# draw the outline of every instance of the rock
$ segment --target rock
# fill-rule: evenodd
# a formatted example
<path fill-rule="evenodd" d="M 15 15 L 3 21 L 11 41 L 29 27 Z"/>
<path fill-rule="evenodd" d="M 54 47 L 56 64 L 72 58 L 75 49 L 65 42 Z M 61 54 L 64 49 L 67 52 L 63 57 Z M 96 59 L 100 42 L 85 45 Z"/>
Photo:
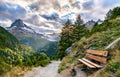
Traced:
<path fill-rule="evenodd" d="M 91 30 L 93 27 L 95 23 L 96 22 L 92 20 L 87 22 L 85 23 L 87 24 L 85 24 L 88 29 Z"/>
<path fill-rule="evenodd" d="M 112 49 L 120 42 L 120 38 L 117 39 L 110 44 L 104 49 L 108 50 L 106 49 Z"/>
<path fill-rule="evenodd" d="M 72 47 L 70 47 L 66 49 L 65 51 L 68 55 L 71 51 Z"/>
<path fill-rule="evenodd" d="M 77 73 L 75 69 L 73 69 L 72 68 L 71 73 L 72 76 L 76 76 Z"/>

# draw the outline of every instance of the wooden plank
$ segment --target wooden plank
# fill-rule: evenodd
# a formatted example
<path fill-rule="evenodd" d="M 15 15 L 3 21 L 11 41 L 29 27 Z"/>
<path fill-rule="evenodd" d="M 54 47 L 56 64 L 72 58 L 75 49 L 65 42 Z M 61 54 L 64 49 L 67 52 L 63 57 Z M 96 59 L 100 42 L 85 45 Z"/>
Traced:
<path fill-rule="evenodd" d="M 79 61 L 91 68 L 96 68 L 96 67 L 88 63 L 81 59 L 78 59 Z"/>
<path fill-rule="evenodd" d="M 92 62 L 85 58 L 82 58 L 82 60 L 86 61 L 88 63 L 98 68 L 102 68 L 103 67 L 97 64 Z"/>
<path fill-rule="evenodd" d="M 94 60 L 102 63 L 106 64 L 107 59 L 102 57 L 96 56 L 91 54 L 87 54 L 86 57 Z"/>
<path fill-rule="evenodd" d="M 107 56 L 108 55 L 108 51 L 104 51 L 96 50 L 86 50 L 87 53 L 98 55 L 103 56 Z"/>

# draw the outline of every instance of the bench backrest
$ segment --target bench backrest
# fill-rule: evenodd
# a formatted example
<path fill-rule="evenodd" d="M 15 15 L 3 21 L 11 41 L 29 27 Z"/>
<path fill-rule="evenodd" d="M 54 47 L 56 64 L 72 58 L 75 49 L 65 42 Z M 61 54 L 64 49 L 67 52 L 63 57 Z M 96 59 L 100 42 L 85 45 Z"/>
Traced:
<path fill-rule="evenodd" d="M 101 63 L 106 64 L 107 60 L 105 57 L 108 55 L 108 52 L 106 51 L 92 50 L 86 50 L 87 54 L 86 53 L 86 57 L 92 59 Z"/>
<path fill-rule="evenodd" d="M 96 50 L 86 50 L 86 52 L 92 54 L 102 56 L 107 56 L 108 55 L 108 51 L 104 51 Z"/>

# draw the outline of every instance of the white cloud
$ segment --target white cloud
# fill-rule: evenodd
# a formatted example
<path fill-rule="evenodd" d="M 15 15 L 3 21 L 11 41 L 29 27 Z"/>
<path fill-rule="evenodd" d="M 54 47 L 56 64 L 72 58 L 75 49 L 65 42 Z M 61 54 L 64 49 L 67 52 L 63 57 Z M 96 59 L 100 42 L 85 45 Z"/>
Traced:
<path fill-rule="evenodd" d="M 0 21 L 0 26 L 5 27 L 9 27 L 10 25 L 11 23 L 12 25 L 12 21 L 10 20 L 4 20 Z"/>
<path fill-rule="evenodd" d="M 86 9 L 83 8 L 82 10 L 82 12 L 79 13 L 82 13 L 83 16 L 82 16 L 85 21 L 88 21 L 88 20 L 92 19 L 97 21 L 97 19 L 101 19 L 104 20 L 104 18 L 105 18 L 106 14 L 110 9 L 113 9 L 115 7 L 120 5 L 120 1 L 117 0 L 110 0 L 108 1 L 108 0 L 89 0 L 88 2 L 91 2 L 92 5 L 89 4 L 89 5 L 86 5 L 88 7 L 88 6 L 93 6 L 92 7 L 86 10 Z M 95 4 L 92 4 L 92 2 Z M 85 2 L 83 3 L 84 4 Z M 92 2 L 91 2 L 92 1 Z"/>
<path fill-rule="evenodd" d="M 86 21 L 93 19 L 94 20 L 100 19 L 104 19 L 105 15 L 108 11 L 110 9 L 114 7 L 119 5 L 120 3 L 120 1 L 118 0 L 108 0 L 110 1 L 106 0 L 0 0 L 0 5 L 6 4 L 10 4 L 8 8 L 12 10 L 7 10 L 9 9 L 4 7 L 4 9 L 8 9 L 6 10 L 2 10 L 0 14 L 1 18 L 0 16 L 0 20 L 1 22 L 3 18 L 6 19 L 8 19 L 14 21 L 14 20 L 19 18 L 23 20 L 28 23 L 32 24 L 36 26 L 41 26 L 41 24 L 43 24 L 48 21 L 49 21 L 39 15 L 49 15 L 53 13 L 54 12 L 58 13 L 59 17 L 61 17 L 72 12 L 76 13 L 73 15 L 72 13 L 72 18 L 76 18 L 76 14 L 81 14 L 83 19 Z M 22 8 L 22 10 L 26 10 L 25 11 L 24 13 L 19 10 Z M 51 20 L 55 23 L 57 22 L 55 21 Z M 19 8 L 16 7 L 20 6 L 19 7 Z M 20 12 L 22 13 L 19 13 Z"/>

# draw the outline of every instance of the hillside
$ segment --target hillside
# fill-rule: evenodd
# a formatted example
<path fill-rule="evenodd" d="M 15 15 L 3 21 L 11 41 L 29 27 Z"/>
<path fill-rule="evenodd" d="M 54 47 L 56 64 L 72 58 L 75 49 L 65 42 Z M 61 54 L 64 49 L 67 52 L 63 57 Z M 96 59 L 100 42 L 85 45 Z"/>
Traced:
<path fill-rule="evenodd" d="M 85 36 L 80 39 L 80 40 L 75 42 L 75 43 L 72 44 L 72 48 L 69 54 L 63 58 L 61 65 L 59 67 L 59 72 L 65 72 L 67 70 L 73 69 L 73 67 L 82 68 L 84 68 L 86 72 L 88 75 L 88 76 L 92 75 L 92 76 L 90 77 L 93 77 L 93 75 L 91 74 L 95 73 L 94 74 L 94 77 L 118 77 L 120 76 L 120 69 L 119 71 L 120 65 L 119 66 L 120 61 L 119 59 L 120 53 L 119 55 L 120 48 L 119 50 L 119 45 L 118 45 L 113 49 L 109 49 L 106 51 L 109 51 L 108 60 L 108 62 L 106 66 L 100 70 L 96 72 L 97 71 L 87 69 L 84 65 L 78 62 L 78 59 L 83 57 L 85 56 L 85 52 L 83 52 L 87 49 L 88 49 L 105 50 L 106 47 L 115 40 L 120 37 L 120 24 L 119 20 L 120 21 L 116 15 L 116 18 L 109 17 L 111 18 L 106 20 L 101 24 L 95 24 L 88 36 L 86 38 Z M 114 17 L 113 14 L 112 16 Z M 114 12 L 114 9 L 113 10 Z"/>
<path fill-rule="evenodd" d="M 97 77 L 111 77 L 109 76 L 114 77 L 119 77 L 120 75 L 120 42 L 118 42 L 116 46 L 112 49 L 109 50 L 109 56 L 107 65 L 103 68 L 95 72 L 91 75 L 88 77 L 94 77 L 92 76 Z"/>
<path fill-rule="evenodd" d="M 49 63 L 49 59 L 48 58 L 45 54 L 41 53 L 37 53 L 36 51 L 32 50 L 33 49 L 29 47 L 21 44 L 19 42 L 16 38 L 17 37 L 15 37 L 10 33 L 6 30 L 4 28 L 0 27 L 0 69 L 1 67 L 0 72 L 0 77 L 1 75 L 3 77 L 3 73 L 4 74 L 9 71 L 13 68 L 17 66 L 23 67 L 26 66 L 40 66 L 38 65 L 44 66 Z"/>
<path fill-rule="evenodd" d="M 0 47 L 5 48 L 6 47 L 10 47 L 8 48 L 14 49 L 17 45 L 19 43 L 17 39 L 13 36 L 11 36 L 13 35 L 7 32 L 9 31 L 7 31 L 1 27 L 0 28 Z"/>

